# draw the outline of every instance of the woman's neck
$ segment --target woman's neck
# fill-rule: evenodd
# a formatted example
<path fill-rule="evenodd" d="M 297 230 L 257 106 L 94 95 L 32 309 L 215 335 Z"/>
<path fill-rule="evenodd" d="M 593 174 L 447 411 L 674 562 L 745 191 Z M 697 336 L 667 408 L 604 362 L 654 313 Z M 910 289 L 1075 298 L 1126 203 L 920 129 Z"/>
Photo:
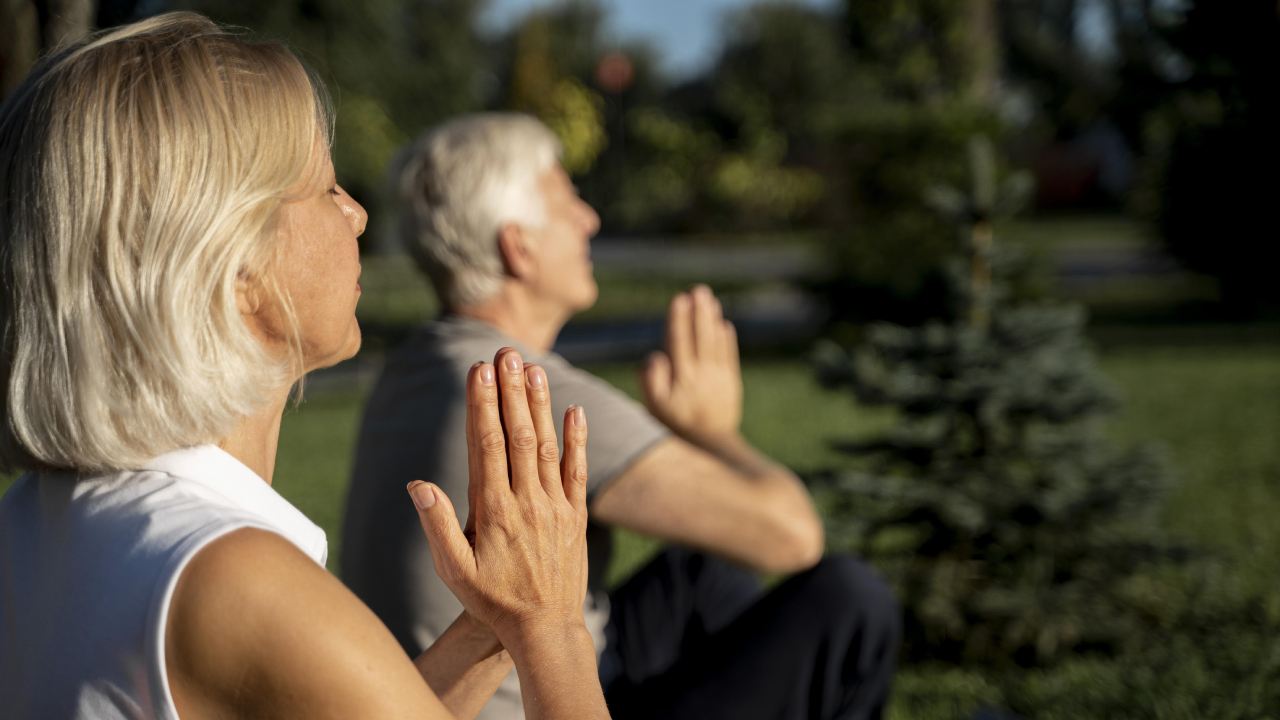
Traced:
<path fill-rule="evenodd" d="M 218 447 L 234 457 L 265 480 L 268 484 L 272 483 L 282 416 L 292 385 L 276 392 L 271 400 L 258 412 L 241 420 L 230 435 L 217 443 Z"/>

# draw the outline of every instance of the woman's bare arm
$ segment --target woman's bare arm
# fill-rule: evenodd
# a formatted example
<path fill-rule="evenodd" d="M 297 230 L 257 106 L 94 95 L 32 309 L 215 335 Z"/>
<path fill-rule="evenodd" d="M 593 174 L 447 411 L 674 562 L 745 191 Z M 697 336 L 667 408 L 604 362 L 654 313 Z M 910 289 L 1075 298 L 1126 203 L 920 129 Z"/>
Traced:
<path fill-rule="evenodd" d="M 366 606 L 329 573 L 278 534 L 258 529 L 243 529 L 227 534 L 199 552 L 181 575 L 170 605 L 165 642 L 167 675 L 179 716 L 186 720 L 234 718 L 408 718 L 441 719 L 453 717 L 424 681 L 389 631 Z"/>
<path fill-rule="evenodd" d="M 414 662 L 420 674 L 448 709 L 460 720 L 472 720 L 490 699 L 513 665 L 510 654 L 505 651 L 491 630 L 464 610 L 457 620 L 428 648 Z"/>
<path fill-rule="evenodd" d="M 183 720 L 234 718 L 450 718 L 454 716 L 423 678 L 436 677 L 464 710 L 472 707 L 498 670 L 477 666 L 464 641 L 419 659 L 427 665 L 421 674 L 370 610 L 333 577 L 281 536 L 264 530 L 241 529 L 211 543 L 195 556 L 181 575 L 171 602 L 165 638 L 167 674 L 175 702 Z M 608 718 L 581 612 L 586 576 L 585 419 L 578 408 L 565 416 L 565 458 L 558 463 L 545 379 L 539 368 L 494 371 L 488 364 L 473 369 L 468 381 L 468 431 L 477 503 L 474 545 L 463 535 L 447 498 L 439 489 L 421 482 L 411 488 L 440 573 L 473 617 L 490 627 L 516 662 L 531 719 Z M 526 387 L 526 372 L 540 376 Z"/>

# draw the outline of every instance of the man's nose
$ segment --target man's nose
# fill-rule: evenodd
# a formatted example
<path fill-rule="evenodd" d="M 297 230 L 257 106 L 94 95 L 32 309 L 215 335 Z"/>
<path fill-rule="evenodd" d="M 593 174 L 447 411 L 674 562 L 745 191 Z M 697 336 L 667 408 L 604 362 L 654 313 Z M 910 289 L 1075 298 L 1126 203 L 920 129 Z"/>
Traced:
<path fill-rule="evenodd" d="M 600 230 L 601 220 L 597 212 L 588 204 L 582 201 L 582 211 L 580 215 L 581 222 L 584 230 L 588 236 L 594 236 Z"/>

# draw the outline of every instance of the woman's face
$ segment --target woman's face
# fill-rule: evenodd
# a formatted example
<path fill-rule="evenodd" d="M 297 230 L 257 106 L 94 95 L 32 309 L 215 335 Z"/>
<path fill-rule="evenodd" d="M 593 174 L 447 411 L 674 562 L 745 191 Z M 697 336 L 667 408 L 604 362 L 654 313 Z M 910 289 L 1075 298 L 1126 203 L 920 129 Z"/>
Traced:
<path fill-rule="evenodd" d="M 367 215 L 363 208 L 336 184 L 333 165 L 326 155 L 319 172 L 308 173 L 309 179 L 279 207 L 275 225 L 279 247 L 274 275 L 280 288 L 291 300 L 300 336 L 305 371 L 329 366 L 354 355 L 360 347 L 361 333 L 355 317 L 355 310 L 361 291 L 358 282 L 361 271 L 357 240 L 366 228 Z M 280 312 L 253 313 L 276 321 L 259 321 L 259 335 L 283 352 L 288 348 Z"/>

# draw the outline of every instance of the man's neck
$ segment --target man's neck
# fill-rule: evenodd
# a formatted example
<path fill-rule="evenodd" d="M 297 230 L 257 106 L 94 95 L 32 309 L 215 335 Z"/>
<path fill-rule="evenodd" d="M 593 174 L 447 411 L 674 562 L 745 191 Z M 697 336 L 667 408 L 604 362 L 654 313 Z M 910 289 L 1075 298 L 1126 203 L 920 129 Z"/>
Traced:
<path fill-rule="evenodd" d="M 559 308 L 554 308 L 529 296 L 522 287 L 507 282 L 500 291 L 478 303 L 454 308 L 453 312 L 461 316 L 479 320 L 488 324 L 525 346 L 528 350 L 540 354 L 548 352 L 552 348 L 559 333 L 571 315 L 569 311 Z"/>

